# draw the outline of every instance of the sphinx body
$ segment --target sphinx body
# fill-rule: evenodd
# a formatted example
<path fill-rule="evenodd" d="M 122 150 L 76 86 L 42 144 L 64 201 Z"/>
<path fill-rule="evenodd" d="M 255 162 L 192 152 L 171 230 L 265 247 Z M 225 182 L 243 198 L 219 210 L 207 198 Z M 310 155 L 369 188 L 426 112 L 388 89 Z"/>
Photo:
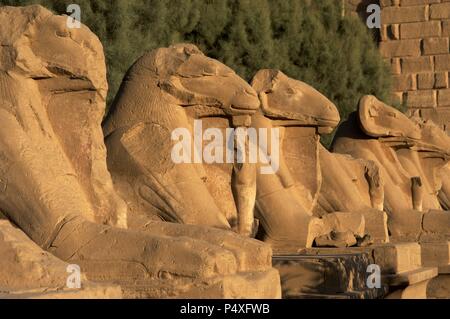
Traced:
<path fill-rule="evenodd" d="M 279 167 L 275 174 L 257 174 L 257 185 L 256 214 L 261 223 L 259 238 L 271 244 L 277 252 L 294 251 L 302 247 L 311 247 L 314 239 L 322 233 L 322 224 L 320 220 L 312 215 L 312 209 L 317 201 L 317 195 L 320 188 L 320 166 L 318 158 L 319 138 L 316 134 L 317 119 L 323 118 L 331 122 L 336 121 L 337 109 L 330 107 L 329 101 L 306 84 L 290 79 L 281 72 L 276 70 L 260 70 L 252 80 L 252 85 L 258 94 L 261 101 L 261 111 L 254 115 L 252 119 L 252 124 L 256 129 L 277 127 L 280 131 L 279 156 Z M 316 107 L 311 114 L 300 109 L 303 104 L 314 102 Z M 286 92 L 290 91 L 290 97 Z M 318 110 L 318 114 L 313 113 Z"/>
<path fill-rule="evenodd" d="M 206 57 L 194 46 L 182 44 L 156 50 L 142 57 L 129 71 L 104 126 L 108 156 L 108 165 L 121 196 L 128 199 L 131 212 L 128 219 L 131 228 L 138 229 L 152 225 L 151 221 L 166 220 L 178 223 L 202 225 L 229 229 L 238 224 L 237 230 L 247 236 L 254 232 L 253 209 L 261 225 L 258 237 L 268 243 L 277 251 L 291 251 L 311 246 L 316 238 L 331 233 L 343 219 L 314 216 L 314 210 L 321 195 L 322 173 L 319 154 L 324 151 L 320 144 L 318 131 L 327 132 L 339 122 L 339 115 L 335 106 L 321 94 L 306 84 L 290 79 L 279 71 L 262 69 L 254 78 L 251 87 L 224 65 Z M 258 144 L 259 151 L 273 159 L 274 148 L 279 147 L 279 162 L 272 173 L 264 174 L 261 158 L 255 163 L 205 163 L 193 160 L 192 154 L 205 149 L 205 145 L 197 143 L 193 137 L 198 128 L 198 122 L 207 133 L 209 128 L 218 129 L 224 137 L 230 127 L 271 131 L 275 128 L 281 131 L 280 145 L 270 145 L 274 136 L 266 136 L 268 143 Z M 175 163 L 173 152 L 176 142 L 172 134 L 180 129 L 187 130 L 189 154 L 185 162 Z M 361 232 L 362 218 L 356 217 L 357 222 L 350 226 L 359 237 L 365 235 Z M 371 186 L 366 185 L 369 208 L 374 197 L 370 195 Z M 360 172 L 372 176 L 372 170 L 365 166 Z M 219 139 L 219 147 L 223 150 L 231 147 Z"/>
<path fill-rule="evenodd" d="M 404 150 L 401 152 L 397 152 L 404 167 L 414 176 L 420 176 L 426 196 L 422 199 L 426 202 L 423 207 L 439 210 L 450 210 L 450 207 L 447 198 L 449 191 L 449 173 L 450 137 L 438 126 L 431 120 L 424 120 L 415 113 L 409 117 L 413 122 L 417 123 L 421 131 L 421 138 L 420 142 L 413 146 L 411 150 Z"/>
<path fill-rule="evenodd" d="M 246 117 L 258 108 L 259 102 L 251 87 L 226 66 L 205 56 L 194 45 L 179 45 L 159 49 L 145 55 L 129 70 L 104 126 L 107 147 L 109 151 L 108 162 L 118 188 L 132 203 L 130 216 L 142 216 L 143 207 L 146 214 L 160 219 L 187 224 L 197 224 L 227 229 L 231 228 L 225 210 L 236 210 L 231 190 L 232 165 L 223 165 L 219 168 L 203 164 L 203 142 L 190 141 L 187 160 L 176 164 L 173 158 L 173 151 L 177 141 L 173 141 L 173 133 L 178 130 L 187 131 L 189 140 L 194 138 L 194 123 L 200 123 L 206 131 L 210 127 L 217 127 L 224 130 L 232 124 L 233 118 Z M 221 194 L 217 191 L 211 191 L 215 184 L 226 184 L 226 188 L 220 188 Z"/>
<path fill-rule="evenodd" d="M 347 154 L 375 162 L 380 169 L 381 176 L 384 182 L 384 207 L 389 216 L 389 229 L 394 239 L 399 240 L 426 240 L 446 238 L 446 233 L 433 226 L 423 229 L 424 221 L 434 219 L 445 221 L 448 216 L 443 211 L 438 196 L 442 183 L 440 179 L 440 172 L 448 160 L 446 135 L 431 123 L 418 123 L 395 109 L 379 101 L 374 96 L 366 96 L 361 99 L 358 112 L 351 115 L 348 121 L 342 124 L 337 133 L 332 146 L 333 151 Z M 426 212 L 436 212 L 431 215 Z"/>
<path fill-rule="evenodd" d="M 361 245 L 376 244 L 381 244 L 389 242 L 389 235 L 387 225 L 387 221 L 388 217 L 384 211 L 384 182 L 381 175 L 379 166 L 371 160 L 366 160 L 353 157 L 347 154 L 338 154 L 321 147 L 320 155 L 320 159 L 322 171 L 322 182 L 318 202 L 313 211 L 314 215 L 324 217 L 342 214 L 351 220 L 357 220 L 362 216 L 364 223 L 363 232 L 356 234 L 363 240 Z"/>
<path fill-rule="evenodd" d="M 314 213 L 319 216 L 329 213 L 339 211 L 360 211 L 370 209 L 376 209 L 383 212 L 384 202 L 383 182 L 379 173 L 379 168 L 374 162 L 352 157 L 348 155 L 332 153 L 322 146 L 320 149 L 320 158 L 323 178 L 321 190 L 317 205 L 314 210 Z"/>
<path fill-rule="evenodd" d="M 149 288 L 144 297 L 201 296 L 208 290 L 215 297 L 233 297 L 248 293 L 253 296 L 278 297 L 277 272 L 270 269 L 270 248 L 252 240 L 246 241 L 228 232 L 193 226 L 180 229 L 177 225 L 153 224 L 138 231 L 127 230 L 127 206 L 114 190 L 112 180 L 106 165 L 106 150 L 100 123 L 104 113 L 107 88 L 104 58 L 100 41 L 84 26 L 80 29 L 67 29 L 65 17 L 55 15 L 40 6 L 19 7 L 0 7 L 0 21 L 3 26 L 0 32 L 0 116 L 2 123 L 0 130 L 0 210 L 37 244 L 62 260 L 79 265 L 89 279 L 116 282 L 126 285 L 139 280 Z"/>
<path fill-rule="evenodd" d="M 314 244 L 336 246 L 357 244 L 354 236 L 361 237 L 365 236 L 364 214 L 367 210 L 374 214 L 384 214 L 380 211 L 374 213 L 371 208 L 379 209 L 382 195 L 376 166 L 369 162 L 329 153 L 320 143 L 320 134 L 330 132 L 340 122 L 339 114 L 332 102 L 307 84 L 290 78 L 277 70 L 261 70 L 255 75 L 252 84 L 261 99 L 261 111 L 252 116 L 252 125 L 257 128 L 280 128 L 280 152 L 279 169 L 275 174 L 269 175 L 257 174 L 256 216 L 260 220 L 262 228 L 258 238 L 270 243 L 276 252 L 294 252 L 303 247 L 310 247 Z M 358 179 L 358 185 L 355 185 L 355 175 Z M 380 236 L 385 240 L 387 232 Z M 381 216 L 380 223 L 385 222 Z"/>

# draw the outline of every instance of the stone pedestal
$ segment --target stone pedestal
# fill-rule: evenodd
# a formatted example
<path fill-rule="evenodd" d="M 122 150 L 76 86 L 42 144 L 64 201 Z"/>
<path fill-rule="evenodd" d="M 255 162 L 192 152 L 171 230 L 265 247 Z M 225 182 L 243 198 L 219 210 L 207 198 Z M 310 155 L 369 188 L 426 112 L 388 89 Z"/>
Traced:
<path fill-rule="evenodd" d="M 450 274 L 450 242 L 446 241 L 447 242 L 427 243 L 420 243 L 421 247 L 422 263 L 424 266 L 431 267 L 438 267 L 439 274 Z"/>
<path fill-rule="evenodd" d="M 274 256 L 273 260 L 274 266 L 280 273 L 283 297 L 288 298 L 382 298 L 390 291 L 390 296 L 397 298 L 410 295 L 423 296 L 431 295 L 441 296 L 448 292 L 444 286 L 448 279 L 442 279 L 438 274 L 438 269 L 442 274 L 448 269 L 449 251 L 449 243 L 429 243 L 425 244 L 413 243 L 391 243 L 362 247 L 340 248 L 319 248 L 303 249 L 297 255 Z M 381 273 L 381 289 L 370 289 L 367 285 L 367 279 L 372 273 L 368 267 L 373 264 L 379 265 Z"/>
<path fill-rule="evenodd" d="M 68 264 L 48 253 L 44 251 L 27 237 L 24 233 L 14 226 L 7 220 L 0 220 L 0 270 L 0 298 L 20 298 L 69 299 L 73 298 L 80 299 L 88 299 L 92 298 L 99 299 L 105 298 L 112 299 L 122 298 L 122 292 L 120 287 L 111 283 L 97 284 L 87 280 L 85 276 L 81 273 L 81 289 L 71 289 L 67 288 L 67 280 L 70 273 L 67 272 Z"/>
<path fill-rule="evenodd" d="M 400 289 L 388 295 L 385 299 L 448 299 L 450 295 L 450 275 L 440 275 L 440 276 L 409 286 L 403 289 Z"/>
<path fill-rule="evenodd" d="M 303 299 L 312 298 L 367 299 L 382 298 L 387 292 L 387 286 L 384 285 L 380 288 L 369 288 L 366 284 L 368 274 L 367 268 L 371 262 L 369 254 L 363 253 L 340 253 L 338 249 L 310 249 L 297 255 L 281 256 L 277 256 L 273 257 L 274 267 L 279 270 L 281 279 L 283 298 Z"/>

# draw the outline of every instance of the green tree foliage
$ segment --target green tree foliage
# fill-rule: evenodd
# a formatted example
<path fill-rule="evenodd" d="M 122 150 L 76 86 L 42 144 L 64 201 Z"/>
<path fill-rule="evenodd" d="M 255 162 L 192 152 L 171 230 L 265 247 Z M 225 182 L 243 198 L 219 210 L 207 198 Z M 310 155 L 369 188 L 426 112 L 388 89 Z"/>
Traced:
<path fill-rule="evenodd" d="M 379 54 L 371 33 L 360 19 L 351 16 L 341 17 L 341 2 L 334 0 L 112 0 L 0 0 L 1 5 L 23 5 L 31 3 L 40 3 L 58 13 L 65 13 L 67 4 L 75 2 L 82 7 L 82 22 L 87 25 L 97 34 L 104 44 L 108 67 L 108 78 L 110 86 L 110 99 L 115 95 L 126 70 L 145 51 L 179 42 L 192 42 L 199 46 L 206 54 L 227 64 L 248 81 L 260 68 L 277 68 L 294 78 L 304 81 L 318 89 L 337 105 L 343 119 L 355 108 L 360 97 L 365 94 L 373 94 L 389 103 L 390 81 L 389 71 Z"/>

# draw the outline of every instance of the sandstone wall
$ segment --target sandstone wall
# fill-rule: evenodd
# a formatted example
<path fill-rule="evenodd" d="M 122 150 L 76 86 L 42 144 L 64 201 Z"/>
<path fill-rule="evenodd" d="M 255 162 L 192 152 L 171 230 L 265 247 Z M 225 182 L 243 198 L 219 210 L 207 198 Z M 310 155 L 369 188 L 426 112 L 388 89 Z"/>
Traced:
<path fill-rule="evenodd" d="M 450 32 L 450 0 L 347 0 L 346 13 L 358 12 L 363 19 L 366 15 L 367 4 L 378 3 L 382 7 L 381 18 L 382 25 L 379 34 L 379 45 L 381 53 L 391 66 L 393 77 L 393 93 L 398 102 L 404 102 L 411 109 L 417 109 L 423 117 L 432 119 L 443 127 L 450 134 L 450 91 L 449 82 L 450 60 L 449 42 Z"/>

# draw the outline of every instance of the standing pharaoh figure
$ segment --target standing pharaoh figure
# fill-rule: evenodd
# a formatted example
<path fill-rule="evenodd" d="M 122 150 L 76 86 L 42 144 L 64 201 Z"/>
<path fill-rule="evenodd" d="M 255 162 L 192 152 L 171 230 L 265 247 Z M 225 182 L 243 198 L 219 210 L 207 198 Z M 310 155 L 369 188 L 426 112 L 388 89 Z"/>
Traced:
<path fill-rule="evenodd" d="M 234 135 L 235 155 L 233 166 L 231 185 L 236 205 L 237 219 L 237 232 L 245 237 L 255 237 L 258 225 L 255 223 L 254 212 L 256 197 L 256 179 L 257 171 L 255 163 L 250 163 L 251 148 L 257 146 L 250 143 L 255 143 L 255 141 L 251 141 L 248 129 L 251 124 L 251 118 L 246 116 L 245 118 L 247 121 L 243 123 L 233 123 L 235 127 L 238 127 L 238 133 Z M 243 137 L 238 137 L 240 132 Z"/>
<path fill-rule="evenodd" d="M 66 16 L 57 16 L 40 6 L 18 7 L 0 7 L 0 117 L 0 210 L 36 243 L 62 260 L 79 265 L 89 279 L 112 281 L 128 287 L 139 281 L 148 289 L 140 296 L 155 297 L 188 296 L 207 297 L 275 297 L 279 296 L 278 274 L 270 266 L 271 249 L 253 240 L 246 240 L 229 232 L 202 227 L 155 223 L 138 232 L 113 226 L 126 226 L 126 206 L 114 191 L 105 160 L 106 152 L 100 123 L 105 109 L 105 98 L 107 89 L 103 51 L 100 41 L 84 25 L 79 29 L 68 29 Z"/>
<path fill-rule="evenodd" d="M 438 194 L 440 202 L 444 210 L 450 211 L 450 164 L 448 164 L 441 170 L 442 176 L 441 174 L 442 182 L 442 187 Z"/>

